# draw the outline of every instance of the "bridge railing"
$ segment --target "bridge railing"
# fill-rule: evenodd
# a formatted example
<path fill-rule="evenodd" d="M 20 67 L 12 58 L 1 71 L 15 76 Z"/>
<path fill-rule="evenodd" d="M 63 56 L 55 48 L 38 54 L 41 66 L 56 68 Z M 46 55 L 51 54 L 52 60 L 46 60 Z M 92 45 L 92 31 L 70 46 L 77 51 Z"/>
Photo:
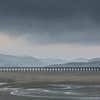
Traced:
<path fill-rule="evenodd" d="M 93 71 L 97 72 L 100 71 L 100 67 L 0 67 L 0 72 L 66 72 L 64 71 L 69 72 L 76 72 L 74 71 L 81 72 Z"/>

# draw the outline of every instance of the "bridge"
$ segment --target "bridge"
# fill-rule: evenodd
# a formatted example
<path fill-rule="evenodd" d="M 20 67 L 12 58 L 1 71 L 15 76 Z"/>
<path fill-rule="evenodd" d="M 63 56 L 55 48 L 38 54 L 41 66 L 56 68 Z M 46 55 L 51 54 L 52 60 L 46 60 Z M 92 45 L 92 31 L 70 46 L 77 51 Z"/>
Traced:
<path fill-rule="evenodd" d="M 79 72 L 92 72 L 90 71 L 95 72 L 99 72 L 100 71 L 100 67 L 0 67 L 0 72 L 76 72 L 74 71 Z"/>
<path fill-rule="evenodd" d="M 62 82 L 62 83 L 65 82 L 80 82 L 78 83 L 82 82 L 85 83 L 83 82 L 90 83 L 96 83 L 100 84 L 100 67 L 0 67 L 0 79 L 7 80 L 13 80 L 14 82 L 21 83 L 25 82 L 26 83 L 31 83 L 29 82 L 37 83 L 41 82 L 46 83 L 50 83 L 48 82 L 52 83 L 59 82 L 57 83 Z"/>

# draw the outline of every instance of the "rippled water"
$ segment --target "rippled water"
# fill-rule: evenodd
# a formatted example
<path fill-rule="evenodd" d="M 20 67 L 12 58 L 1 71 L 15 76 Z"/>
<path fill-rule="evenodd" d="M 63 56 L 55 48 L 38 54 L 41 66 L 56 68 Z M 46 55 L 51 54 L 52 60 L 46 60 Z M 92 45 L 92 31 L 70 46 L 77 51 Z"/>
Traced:
<path fill-rule="evenodd" d="M 22 96 L 28 97 L 39 98 L 39 100 L 43 99 L 48 100 L 48 99 L 65 100 L 100 100 L 100 85 L 87 85 L 89 86 L 83 85 L 69 85 L 59 84 L 61 85 L 53 84 L 49 84 L 47 88 L 32 88 L 28 89 L 16 88 L 0 88 L 0 91 L 6 91 L 10 93 L 11 95 Z"/>

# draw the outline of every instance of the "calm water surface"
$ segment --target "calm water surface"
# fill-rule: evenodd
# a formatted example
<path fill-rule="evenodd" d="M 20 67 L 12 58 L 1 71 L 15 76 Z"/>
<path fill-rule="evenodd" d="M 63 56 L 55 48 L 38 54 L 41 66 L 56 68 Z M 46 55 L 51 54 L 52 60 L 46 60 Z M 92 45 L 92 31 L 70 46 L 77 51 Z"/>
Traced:
<path fill-rule="evenodd" d="M 100 100 L 100 85 L 87 85 L 89 86 L 83 85 L 72 85 L 58 84 L 60 85 L 54 84 L 49 84 L 47 88 L 31 88 L 27 89 L 19 88 L 10 88 L 4 87 L 6 88 L 0 88 L 0 92 L 1 91 L 9 92 L 10 95 L 22 96 L 27 97 L 32 97 L 33 99 L 34 100 L 50 100 L 48 99 L 53 100 Z"/>

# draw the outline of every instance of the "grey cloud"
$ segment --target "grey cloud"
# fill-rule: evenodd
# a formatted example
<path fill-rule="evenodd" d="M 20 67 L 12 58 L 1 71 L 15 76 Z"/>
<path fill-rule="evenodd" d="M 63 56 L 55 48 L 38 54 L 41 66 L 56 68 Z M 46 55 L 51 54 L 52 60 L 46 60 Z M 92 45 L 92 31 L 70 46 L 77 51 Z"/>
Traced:
<path fill-rule="evenodd" d="M 82 13 L 87 13 L 92 16 L 96 18 L 99 18 L 100 14 L 99 12 L 100 6 L 99 7 L 100 1 L 98 0 L 0 0 L 0 9 L 1 15 L 6 16 L 15 16 L 34 18 L 32 17 L 39 18 L 47 19 L 56 18 L 61 18 L 65 17 L 66 18 L 70 18 L 71 16 L 79 14 L 80 15 Z"/>
<path fill-rule="evenodd" d="M 100 25 L 100 8 L 99 3 L 100 5 L 100 0 L 0 0 L 0 31 L 4 31 L 10 35 L 17 36 L 25 36 L 25 39 L 31 42 L 32 43 L 36 43 L 41 44 L 41 43 L 45 44 L 52 43 L 66 43 L 93 44 L 99 44 L 100 42 L 100 29 L 99 31 Z"/>

